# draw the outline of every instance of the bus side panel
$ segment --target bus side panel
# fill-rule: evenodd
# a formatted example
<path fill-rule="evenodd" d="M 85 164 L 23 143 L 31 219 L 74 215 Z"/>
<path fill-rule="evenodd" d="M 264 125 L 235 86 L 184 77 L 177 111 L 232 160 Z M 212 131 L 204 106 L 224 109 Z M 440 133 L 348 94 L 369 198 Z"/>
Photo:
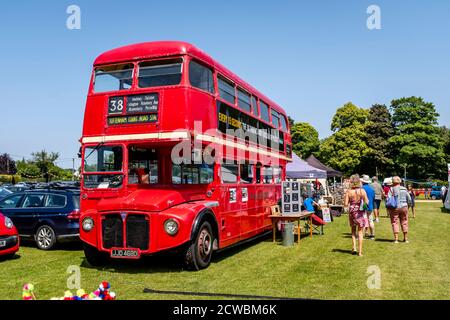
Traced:
<path fill-rule="evenodd" d="M 221 231 L 220 248 L 225 247 L 235 243 L 240 240 L 240 223 L 241 225 L 240 206 L 239 201 L 235 201 L 230 198 L 232 198 L 231 194 L 236 193 L 236 197 L 238 197 L 237 190 L 237 185 L 222 185 L 220 188 L 220 204 L 221 220 L 220 224 L 221 226 Z"/>

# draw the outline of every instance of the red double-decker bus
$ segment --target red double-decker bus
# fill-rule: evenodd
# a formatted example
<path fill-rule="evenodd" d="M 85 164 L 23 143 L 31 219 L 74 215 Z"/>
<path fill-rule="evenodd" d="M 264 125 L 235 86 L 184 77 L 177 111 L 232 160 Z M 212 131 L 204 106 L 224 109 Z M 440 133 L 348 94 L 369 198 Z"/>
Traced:
<path fill-rule="evenodd" d="M 285 176 L 286 163 L 291 160 L 291 144 L 287 117 L 283 109 L 193 45 L 182 42 L 151 42 L 122 47 L 102 54 L 95 61 L 86 105 L 82 138 L 82 171 L 80 236 L 84 244 L 87 261 L 93 265 L 103 264 L 108 258 L 133 259 L 167 250 L 176 250 L 182 253 L 187 266 L 195 270 L 206 268 L 210 263 L 213 252 L 271 230 L 271 208 L 281 197 L 281 183 Z"/>

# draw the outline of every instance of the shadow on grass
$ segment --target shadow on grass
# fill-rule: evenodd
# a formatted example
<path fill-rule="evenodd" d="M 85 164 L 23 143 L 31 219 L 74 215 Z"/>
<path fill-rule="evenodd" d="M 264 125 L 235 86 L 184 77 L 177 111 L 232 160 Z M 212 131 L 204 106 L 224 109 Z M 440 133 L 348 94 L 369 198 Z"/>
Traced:
<path fill-rule="evenodd" d="M 390 243 L 394 242 L 393 239 L 382 239 L 378 238 L 374 240 L 377 242 L 386 242 Z"/>
<path fill-rule="evenodd" d="M 83 249 L 82 242 L 80 241 L 65 241 L 61 242 L 57 242 L 55 246 L 49 251 L 82 251 Z M 34 248 L 37 250 L 39 250 L 36 245 L 35 241 L 34 241 L 30 239 L 21 239 L 20 241 L 20 245 L 21 247 Z"/>
<path fill-rule="evenodd" d="M 332 249 L 332 252 L 335 253 L 339 253 L 344 254 L 353 255 L 353 254 L 352 250 L 336 249 Z"/>
<path fill-rule="evenodd" d="M 443 213 L 450 214 L 450 210 L 448 210 L 444 207 L 441 207 L 441 212 Z"/>
<path fill-rule="evenodd" d="M 16 253 L 12 255 L 10 255 L 0 256 L 0 263 L 5 261 L 16 260 L 20 259 L 21 258 L 20 254 Z"/>

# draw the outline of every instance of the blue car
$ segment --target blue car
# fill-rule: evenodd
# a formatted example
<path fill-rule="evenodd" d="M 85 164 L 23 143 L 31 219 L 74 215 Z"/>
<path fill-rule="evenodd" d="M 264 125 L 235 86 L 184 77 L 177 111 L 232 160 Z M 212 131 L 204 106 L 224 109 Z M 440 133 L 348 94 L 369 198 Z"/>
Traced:
<path fill-rule="evenodd" d="M 20 192 L 12 194 L 0 200 L 0 212 L 11 219 L 16 227 L 21 238 L 26 238 L 34 240 L 38 248 L 44 250 L 49 250 L 53 248 L 58 241 L 79 239 L 79 220 L 80 214 L 79 210 L 80 196 L 79 190 L 49 190 L 36 190 Z"/>
<path fill-rule="evenodd" d="M 437 186 L 433 186 L 431 191 L 430 194 L 430 198 L 433 200 L 437 200 L 442 198 L 441 189 L 443 187 Z"/>

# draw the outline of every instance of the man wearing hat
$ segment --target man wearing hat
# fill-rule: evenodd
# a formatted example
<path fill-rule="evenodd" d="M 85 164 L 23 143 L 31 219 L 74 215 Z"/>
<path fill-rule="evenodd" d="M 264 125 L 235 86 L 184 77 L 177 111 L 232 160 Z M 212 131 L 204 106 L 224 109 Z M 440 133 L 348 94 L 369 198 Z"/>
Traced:
<path fill-rule="evenodd" d="M 365 232 L 367 236 L 369 230 L 370 228 L 370 235 L 367 237 L 371 240 L 375 240 L 375 231 L 374 220 L 373 211 L 375 199 L 375 192 L 371 185 L 371 181 L 369 176 L 367 175 L 363 175 L 364 176 L 360 179 L 363 185 L 363 187 L 362 187 L 365 191 L 369 200 L 368 209 L 367 207 L 366 213 L 367 217 L 366 221 L 366 225 Z"/>

